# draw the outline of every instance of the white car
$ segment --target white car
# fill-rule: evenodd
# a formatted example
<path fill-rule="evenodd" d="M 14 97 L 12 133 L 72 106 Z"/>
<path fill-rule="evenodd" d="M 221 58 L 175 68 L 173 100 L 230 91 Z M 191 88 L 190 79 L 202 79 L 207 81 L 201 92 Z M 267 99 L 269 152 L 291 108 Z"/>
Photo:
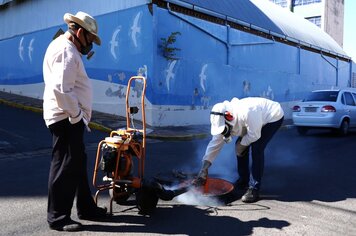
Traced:
<path fill-rule="evenodd" d="M 308 97 L 293 107 L 293 122 L 299 133 L 303 135 L 306 134 L 309 129 L 314 128 L 329 128 L 338 131 L 339 134 L 346 135 L 350 128 L 356 128 L 356 88 L 344 88 L 346 89 L 332 90 L 317 90 L 310 93 Z"/>

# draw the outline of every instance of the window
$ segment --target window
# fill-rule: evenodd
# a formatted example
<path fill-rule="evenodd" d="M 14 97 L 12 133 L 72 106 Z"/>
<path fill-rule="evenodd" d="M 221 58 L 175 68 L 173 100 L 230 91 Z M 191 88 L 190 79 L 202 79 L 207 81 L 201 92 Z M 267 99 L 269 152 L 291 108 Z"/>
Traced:
<path fill-rule="evenodd" d="M 305 18 L 320 28 L 321 26 L 321 16 L 317 16 L 313 17 Z"/>
<path fill-rule="evenodd" d="M 307 5 L 316 3 L 320 3 L 322 1 L 320 0 L 295 0 L 294 2 L 294 6 Z"/>
<path fill-rule="evenodd" d="M 352 93 L 346 92 L 344 93 L 345 101 L 346 105 L 353 106 L 355 106 L 355 102 L 352 95 L 350 94 Z"/>
<path fill-rule="evenodd" d="M 287 6 L 287 0 L 269 0 L 274 3 L 275 3 L 275 4 L 280 6 L 284 8 L 288 7 Z"/>
<path fill-rule="evenodd" d="M 303 101 L 330 101 L 335 102 L 337 99 L 338 93 L 340 92 L 336 91 L 316 91 L 318 92 L 313 92 L 309 94 L 309 96 Z"/>
<path fill-rule="evenodd" d="M 356 93 L 352 93 L 354 100 L 355 102 L 356 100 Z"/>

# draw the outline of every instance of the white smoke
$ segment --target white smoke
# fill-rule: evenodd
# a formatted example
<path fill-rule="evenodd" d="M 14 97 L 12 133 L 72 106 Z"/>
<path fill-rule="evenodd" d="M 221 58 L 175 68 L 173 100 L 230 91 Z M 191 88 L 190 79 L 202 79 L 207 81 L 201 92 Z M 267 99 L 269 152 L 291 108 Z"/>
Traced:
<path fill-rule="evenodd" d="M 220 178 L 232 182 L 236 181 L 237 177 L 237 163 L 235 151 L 235 139 L 231 143 L 225 144 L 219 153 L 209 169 L 209 177 Z M 191 174 L 197 174 L 202 166 L 202 160 L 206 150 L 210 138 L 206 138 L 205 142 L 199 141 L 200 142 L 195 142 L 194 146 L 190 148 L 190 153 L 186 157 L 186 161 L 182 161 L 179 166 L 177 164 L 174 168 L 175 170 L 180 171 L 184 173 Z"/>
<path fill-rule="evenodd" d="M 209 169 L 209 177 L 222 179 L 231 182 L 235 182 L 238 176 L 237 171 L 235 148 L 235 140 L 228 144 L 225 144 L 216 158 L 212 165 Z M 204 206 L 221 206 L 226 204 L 223 201 L 219 199 L 219 196 L 209 196 L 202 193 L 193 188 L 186 192 L 175 197 L 174 200 L 181 203 L 189 205 Z M 197 142 L 197 144 L 191 149 L 191 153 L 189 157 L 186 162 L 183 162 L 180 166 L 176 166 L 181 172 L 184 176 L 184 173 L 189 174 L 197 174 L 201 167 L 203 157 L 208 143 Z M 162 186 L 167 190 L 175 190 L 181 188 L 182 184 L 175 184 L 168 186 Z"/>
<path fill-rule="evenodd" d="M 202 193 L 197 191 L 193 189 L 190 189 L 189 191 L 176 197 L 176 200 L 181 203 L 188 205 L 205 206 L 212 206 L 210 207 L 216 206 L 220 206 L 225 204 L 216 197 L 208 196 L 203 195 Z"/>
<path fill-rule="evenodd" d="M 188 191 L 182 194 L 181 194 L 174 198 L 176 201 L 187 205 L 206 206 L 212 206 L 210 207 L 217 206 L 221 206 L 225 204 L 223 202 L 219 200 L 218 196 L 211 196 L 205 195 L 194 187 L 190 187 Z M 176 190 L 183 187 L 182 186 L 185 184 L 182 184 L 178 185 L 168 186 L 164 185 L 163 187 L 167 190 Z"/>
<path fill-rule="evenodd" d="M 237 161 L 235 151 L 235 143 L 233 140 L 230 144 L 225 144 L 209 169 L 209 176 L 211 177 L 215 177 L 223 179 L 228 181 L 233 182 L 238 178 L 237 169 Z"/>

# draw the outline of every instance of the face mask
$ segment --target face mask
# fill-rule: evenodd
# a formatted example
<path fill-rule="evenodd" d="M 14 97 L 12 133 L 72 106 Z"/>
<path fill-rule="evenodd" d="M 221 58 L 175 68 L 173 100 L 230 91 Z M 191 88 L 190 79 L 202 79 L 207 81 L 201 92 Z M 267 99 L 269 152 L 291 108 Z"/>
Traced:
<path fill-rule="evenodd" d="M 83 29 L 85 33 L 86 46 L 83 45 L 80 40 L 72 30 L 69 30 L 69 31 L 74 38 L 78 41 L 81 47 L 80 49 L 80 53 L 83 55 L 87 55 L 88 53 L 87 59 L 91 59 L 90 58 L 94 53 L 95 52 L 91 52 L 92 48 L 93 48 L 93 44 L 88 42 L 87 38 L 86 31 Z"/>
<path fill-rule="evenodd" d="M 232 126 L 226 123 L 225 124 L 225 128 L 223 132 L 222 131 L 223 138 L 225 142 L 226 143 L 230 143 L 232 141 L 231 132 Z"/>
<path fill-rule="evenodd" d="M 92 49 L 93 47 L 93 43 L 89 43 L 87 39 L 87 33 L 88 32 L 84 31 L 85 32 L 84 37 L 85 35 L 86 45 L 88 46 L 83 46 L 81 43 L 81 52 L 83 55 L 87 55 Z"/>

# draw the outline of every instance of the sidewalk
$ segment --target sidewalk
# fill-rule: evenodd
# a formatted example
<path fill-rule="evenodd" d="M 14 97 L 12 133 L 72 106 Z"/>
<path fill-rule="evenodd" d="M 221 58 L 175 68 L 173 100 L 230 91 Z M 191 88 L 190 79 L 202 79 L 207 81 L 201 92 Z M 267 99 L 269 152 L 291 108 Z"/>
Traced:
<path fill-rule="evenodd" d="M 173 126 L 167 127 L 153 127 L 147 126 L 146 133 L 146 137 L 151 139 L 174 140 L 189 140 L 208 137 L 210 136 L 210 126 L 206 125 L 197 125 L 193 126 L 183 126 L 177 127 Z M 126 118 L 115 115 L 94 111 L 93 112 L 91 121 L 89 125 L 92 129 L 100 130 L 109 134 L 112 130 L 116 130 L 122 128 L 126 128 Z M 35 112 L 42 113 L 42 100 L 4 92 L 0 91 L 0 104 L 3 104 L 14 107 Z M 285 120 L 282 128 L 287 129 L 293 127 L 291 120 Z"/>
<path fill-rule="evenodd" d="M 204 138 L 210 136 L 210 127 L 206 125 L 202 125 L 200 126 L 168 127 L 153 127 L 147 126 L 146 133 L 147 131 L 146 138 L 169 140 L 189 140 L 199 138 Z M 89 125 L 93 129 L 99 130 L 109 134 L 112 130 L 116 130 L 122 128 L 126 128 L 126 118 L 115 115 L 94 111 L 93 112 L 91 121 Z M 3 104 L 14 107 L 39 113 L 43 113 L 42 106 L 42 100 L 23 96 L 16 94 L 9 93 L 0 91 L 0 104 Z"/>

